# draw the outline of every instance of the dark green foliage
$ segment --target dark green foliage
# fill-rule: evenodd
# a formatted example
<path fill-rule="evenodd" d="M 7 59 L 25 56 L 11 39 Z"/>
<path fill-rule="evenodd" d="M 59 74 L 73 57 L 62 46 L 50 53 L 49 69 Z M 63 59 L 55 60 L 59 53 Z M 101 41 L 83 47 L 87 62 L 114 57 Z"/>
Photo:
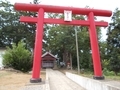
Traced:
<path fill-rule="evenodd" d="M 12 47 L 12 45 L 10 44 L 14 43 L 17 45 L 20 40 L 23 40 L 26 44 L 26 48 L 32 49 L 34 48 L 35 36 L 35 28 L 36 30 L 35 24 L 20 23 L 19 20 L 20 16 L 31 16 L 36 17 L 37 14 L 32 12 L 19 11 L 15 11 L 12 4 L 9 3 L 11 2 L 4 1 L 0 1 L 0 8 L 3 8 L 1 9 L 0 10 L 0 46 L 3 47 L 7 46 Z M 72 58 L 73 65 L 76 69 L 77 65 L 76 53 L 75 34 L 75 26 L 71 26 L 59 25 L 54 24 L 52 25 L 45 25 L 44 28 L 44 35 L 43 37 L 45 42 L 43 42 L 43 50 L 46 51 L 51 51 L 55 56 L 55 54 L 59 56 L 60 61 L 69 62 L 70 60 L 70 56 L 71 54 Z M 77 26 L 78 36 L 78 42 L 80 61 L 80 68 L 92 68 L 92 63 L 90 49 L 91 51 L 90 45 L 90 41 L 89 37 L 88 28 L 79 26 L 78 28 Z M 61 14 L 55 13 L 57 14 L 48 14 L 49 17 L 54 18 L 63 18 L 63 15 Z M 86 18 L 85 16 L 81 15 L 73 15 L 73 19 L 81 20 L 85 20 Z M 100 39 L 100 28 L 97 28 L 98 34 L 98 39 Z M 35 4 L 39 4 L 38 0 L 33 0 L 34 5 Z M 10 64 L 9 64 L 10 66 L 12 65 Z M 8 63 L 7 61 L 6 63 Z M 31 3 L 32 5 L 32 2 Z"/>
<path fill-rule="evenodd" d="M 1 0 L 3 1 L 0 1 L 0 9 L 1 7 L 0 12 L 0 47 L 4 47 L 7 46 L 11 47 L 11 43 L 16 43 L 17 45 L 20 40 L 24 40 L 25 44 L 26 42 L 26 47 L 30 49 L 33 48 L 34 48 L 35 34 L 36 27 L 35 24 L 22 23 L 19 20 L 21 15 L 22 16 L 32 16 L 36 17 L 36 13 L 23 11 L 18 11 L 14 10 L 14 8 L 13 4 L 12 4 L 9 2 L 5 0 L 6 1 Z M 38 4 L 38 0 L 36 0 L 32 3 Z"/>
<path fill-rule="evenodd" d="M 23 42 L 19 42 L 17 46 L 14 44 L 12 46 L 12 50 L 11 48 L 7 48 L 7 49 L 4 55 L 3 56 L 3 65 L 9 67 L 11 67 L 17 70 L 24 71 L 22 72 L 26 72 L 30 70 L 31 70 L 32 66 L 32 63 L 31 52 L 25 49 L 25 44 Z"/>
<path fill-rule="evenodd" d="M 107 54 L 110 62 L 109 63 L 109 69 L 113 71 L 117 74 L 120 70 L 120 10 L 116 9 L 114 13 L 113 14 L 112 18 L 112 22 L 109 26 L 107 36 L 108 34 L 107 43 Z"/>
<path fill-rule="evenodd" d="M 112 71 L 107 70 L 107 68 L 104 68 L 103 70 L 103 74 L 106 76 L 115 76 L 115 73 Z"/>
<path fill-rule="evenodd" d="M 84 68 L 85 69 L 87 68 L 92 69 L 92 61 L 90 50 L 91 50 L 90 45 L 90 41 L 89 37 L 88 28 L 86 27 L 81 26 L 65 25 L 67 26 L 63 25 L 60 25 L 56 24 L 58 25 L 52 24 L 54 25 L 47 25 L 47 30 L 45 35 L 46 35 L 45 41 L 46 41 L 43 46 L 45 50 L 50 51 L 54 54 L 57 54 L 60 60 L 60 61 L 64 61 L 66 63 L 70 61 L 70 53 L 72 57 L 73 68 L 77 68 L 77 64 L 76 51 L 76 44 L 75 33 L 75 29 L 77 30 L 78 45 L 79 56 L 80 64 L 80 68 Z M 73 15 L 73 19 L 81 20 L 85 20 L 85 16 L 81 15 Z M 49 17 L 54 18 L 63 18 L 63 15 L 61 14 L 49 14 Z M 97 28 L 98 34 L 98 39 L 100 39 L 100 28 Z"/>

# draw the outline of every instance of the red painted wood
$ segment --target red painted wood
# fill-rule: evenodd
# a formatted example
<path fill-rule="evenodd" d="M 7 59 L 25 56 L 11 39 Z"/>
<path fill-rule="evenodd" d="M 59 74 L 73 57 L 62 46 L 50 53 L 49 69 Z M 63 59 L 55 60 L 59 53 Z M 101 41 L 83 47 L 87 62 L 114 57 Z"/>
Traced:
<path fill-rule="evenodd" d="M 20 3 L 15 3 L 14 8 L 17 10 L 24 11 L 28 11 L 39 12 L 37 11 L 41 8 L 43 8 L 45 12 L 49 12 L 53 13 L 51 12 L 56 13 L 64 13 L 64 10 L 71 10 L 72 12 L 72 14 L 76 14 L 87 15 L 91 12 L 95 13 L 94 14 L 94 16 L 108 16 L 108 17 L 112 15 L 112 11 L 106 10 L 92 9 L 83 8 L 71 7 L 57 6 L 48 5 L 36 4 L 38 5 L 34 4 L 30 4 Z"/>
<path fill-rule="evenodd" d="M 76 25 L 89 26 L 90 24 L 88 20 L 87 21 L 83 20 L 73 20 L 70 22 L 66 22 L 62 19 L 56 19 L 48 18 L 44 18 L 44 23 L 55 24 L 59 24 L 72 25 Z M 20 19 L 21 22 L 36 23 L 37 23 L 38 19 L 39 18 L 33 17 L 21 16 Z M 108 26 L 108 22 L 96 21 L 95 20 L 95 24 L 96 26 L 100 26 L 104 27 Z"/>
<path fill-rule="evenodd" d="M 50 58 L 44 57 L 46 58 L 42 58 L 42 60 L 48 60 L 53 61 L 57 59 L 50 57 L 48 57 Z"/>
<path fill-rule="evenodd" d="M 41 9 L 37 12 L 39 12 L 38 16 L 39 17 L 37 18 L 41 20 L 37 22 L 37 26 L 36 35 L 35 42 L 34 55 L 33 68 L 32 78 L 35 79 L 39 79 L 40 75 L 41 63 L 42 49 L 42 45 L 43 33 L 43 29 L 44 21 L 43 23 L 44 19 L 44 11 L 45 10 Z"/>
<path fill-rule="evenodd" d="M 98 76 L 102 76 L 102 71 L 100 59 L 100 55 L 99 51 L 98 42 L 97 33 L 94 20 L 94 16 L 93 12 L 91 12 L 88 17 L 88 18 L 90 22 L 89 30 L 90 38 L 92 53 L 93 62 L 94 66 L 93 64 L 94 68 L 94 75 L 100 77 Z"/>

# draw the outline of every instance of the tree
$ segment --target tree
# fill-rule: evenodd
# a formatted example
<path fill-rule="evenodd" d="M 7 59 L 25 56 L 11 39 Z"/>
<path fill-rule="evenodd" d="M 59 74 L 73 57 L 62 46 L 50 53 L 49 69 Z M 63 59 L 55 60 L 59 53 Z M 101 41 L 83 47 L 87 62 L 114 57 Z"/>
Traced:
<path fill-rule="evenodd" d="M 26 47 L 30 49 L 32 48 L 32 49 L 34 48 L 35 36 L 35 32 L 36 28 L 35 24 L 27 23 L 23 23 L 19 22 L 19 20 L 20 16 L 24 15 L 25 16 L 32 16 L 36 17 L 37 15 L 36 13 L 23 11 L 16 11 L 15 12 L 14 7 L 10 2 L 6 1 L 0 1 L 0 9 L 1 7 L 0 12 L 0 47 L 4 47 L 7 46 L 11 47 L 12 45 L 12 43 L 16 43 L 16 46 L 20 40 L 24 40 L 25 44 L 26 42 Z M 38 4 L 39 3 L 38 0 L 34 0 L 33 2 L 34 4 Z"/>
<path fill-rule="evenodd" d="M 32 66 L 32 61 L 31 52 L 27 50 L 26 51 L 25 44 L 26 43 L 20 42 L 19 41 L 18 46 L 14 43 L 13 45 L 12 43 L 12 49 L 8 47 L 4 55 L 3 56 L 3 64 L 4 66 L 11 67 L 17 70 L 24 71 L 22 72 L 26 72 L 30 70 L 31 70 Z"/>
<path fill-rule="evenodd" d="M 108 34 L 107 43 L 107 48 L 108 46 L 107 50 L 107 54 L 109 58 L 110 61 L 109 66 L 110 70 L 113 70 L 116 74 L 117 76 L 117 74 L 120 70 L 120 53 L 119 55 L 120 51 L 120 10 L 116 9 L 114 13 L 113 12 L 112 20 L 112 24 L 111 22 L 108 28 L 108 31 L 107 36 Z"/>
<path fill-rule="evenodd" d="M 67 65 L 67 62 L 70 62 L 70 58 L 72 58 L 73 66 L 74 67 L 76 68 L 77 66 L 76 52 L 75 35 L 75 29 L 77 29 L 78 33 L 78 43 L 79 47 L 80 61 L 80 67 L 82 68 L 86 68 L 84 69 L 91 67 L 90 61 L 91 63 L 90 49 L 90 45 L 88 29 L 87 27 L 83 27 L 79 26 L 77 27 L 70 25 L 66 26 L 64 25 L 60 25 L 56 24 L 58 25 L 52 24 L 54 25 L 49 26 L 49 28 L 46 35 L 46 44 L 47 50 L 50 50 L 53 54 L 57 54 L 61 61 L 64 61 Z M 77 16 L 73 15 L 73 19 L 84 20 L 85 20 L 85 17 L 80 15 Z M 51 14 L 50 17 L 57 18 L 63 18 L 63 15 L 59 14 Z"/>
<path fill-rule="evenodd" d="M 107 41 L 102 41 L 99 43 L 100 47 L 100 53 L 101 57 L 102 67 L 104 70 L 105 68 L 108 69 L 109 67 L 109 58 L 107 54 Z"/>

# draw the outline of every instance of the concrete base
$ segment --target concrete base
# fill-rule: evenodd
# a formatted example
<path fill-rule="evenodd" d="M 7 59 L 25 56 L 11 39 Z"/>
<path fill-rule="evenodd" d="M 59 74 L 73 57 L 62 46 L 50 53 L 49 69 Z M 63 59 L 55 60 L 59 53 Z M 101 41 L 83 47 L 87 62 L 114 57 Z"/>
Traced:
<path fill-rule="evenodd" d="M 85 77 L 75 74 L 67 72 L 66 71 L 66 75 L 67 77 L 75 82 L 80 85 L 87 90 L 120 90 L 120 82 L 114 81 L 108 81 L 110 80 L 106 81 L 108 80 L 101 80 L 103 81 L 99 80 L 95 80 L 96 78 L 96 77 L 93 79 Z M 102 79 L 100 78 L 102 77 L 97 77 L 97 79 Z M 103 79 L 103 76 L 102 78 Z"/>
<path fill-rule="evenodd" d="M 42 79 L 40 78 L 36 79 L 32 78 L 30 79 L 30 83 L 38 83 L 42 81 Z"/>
<path fill-rule="evenodd" d="M 93 79 L 98 80 L 104 80 L 106 78 L 103 76 L 93 76 Z"/>

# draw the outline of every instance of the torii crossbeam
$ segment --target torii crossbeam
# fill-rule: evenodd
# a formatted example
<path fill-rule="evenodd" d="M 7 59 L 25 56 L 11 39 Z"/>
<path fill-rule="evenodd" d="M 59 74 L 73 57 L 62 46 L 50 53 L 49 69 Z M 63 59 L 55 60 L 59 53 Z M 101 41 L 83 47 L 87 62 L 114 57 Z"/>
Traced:
<path fill-rule="evenodd" d="M 15 3 L 14 7 L 16 8 L 14 9 L 21 11 L 25 11 L 38 12 L 38 17 L 31 17 L 21 16 L 20 19 L 21 22 L 36 23 L 37 23 L 36 30 L 35 46 L 34 51 L 33 69 L 32 78 L 31 77 L 30 82 L 39 82 L 41 81 L 40 74 L 41 62 L 42 48 L 43 30 L 43 25 L 47 23 L 52 24 L 60 24 L 73 25 L 84 26 L 88 26 L 89 28 L 90 40 L 92 52 L 93 63 L 94 69 L 94 79 L 104 79 L 104 76 L 102 74 L 101 64 L 99 50 L 97 36 L 96 30 L 96 26 L 108 27 L 108 23 L 106 22 L 98 21 L 94 21 L 94 16 L 101 16 L 110 17 L 112 15 L 112 11 L 106 10 L 93 9 L 81 8 L 69 7 L 55 6 L 49 5 L 33 4 Z M 69 22 L 64 21 L 64 19 L 60 19 L 44 18 L 44 12 L 57 13 L 64 13 L 64 10 L 72 11 L 72 14 L 86 15 L 88 16 L 88 20 L 73 20 Z"/>

